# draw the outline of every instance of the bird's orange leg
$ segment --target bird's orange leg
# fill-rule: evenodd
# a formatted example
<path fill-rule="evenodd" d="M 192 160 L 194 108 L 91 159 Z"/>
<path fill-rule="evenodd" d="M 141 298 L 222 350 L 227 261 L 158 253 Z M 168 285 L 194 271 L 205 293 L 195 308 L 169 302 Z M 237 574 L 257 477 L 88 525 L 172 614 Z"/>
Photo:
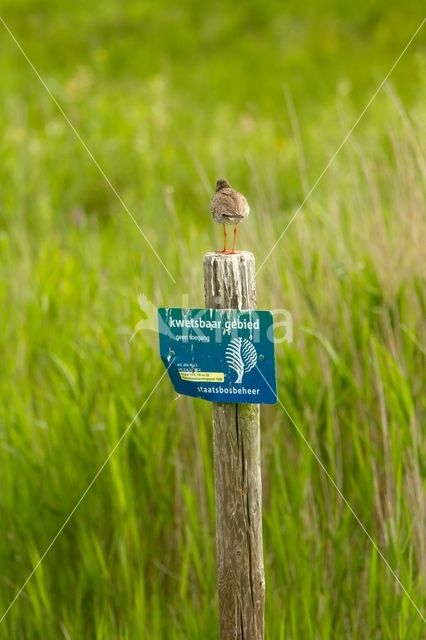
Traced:
<path fill-rule="evenodd" d="M 223 224 L 223 230 L 224 244 L 224 248 L 219 252 L 222 253 L 227 253 L 226 246 L 227 237 L 226 230 L 226 226 L 227 225 Z"/>
<path fill-rule="evenodd" d="M 233 242 L 232 249 L 230 253 L 235 253 L 235 246 L 237 231 L 237 224 L 235 224 L 233 232 Z"/>

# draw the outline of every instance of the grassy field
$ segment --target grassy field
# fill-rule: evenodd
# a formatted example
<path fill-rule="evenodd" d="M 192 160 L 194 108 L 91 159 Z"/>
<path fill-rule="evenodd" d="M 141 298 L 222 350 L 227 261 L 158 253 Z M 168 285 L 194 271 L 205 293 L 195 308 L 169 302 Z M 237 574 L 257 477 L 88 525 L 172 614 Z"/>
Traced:
<path fill-rule="evenodd" d="M 77 0 L 66 6 L 57 0 L 4 0 L 0 13 L 176 280 L 165 271 L 1 23 L 0 74 L 0 618 L 163 372 L 155 333 L 141 332 L 128 342 L 142 314 L 137 295 L 143 293 L 156 306 L 202 305 L 202 255 L 221 243 L 221 231 L 210 223 L 208 203 L 215 179 L 222 174 L 249 197 L 253 214 L 240 230 L 239 247 L 254 251 L 259 266 L 423 18 L 420 2 L 364 1 L 350 7 L 333 0 L 305 3 L 256 2 L 228 3 L 105 1 L 96 6 Z M 294 343 L 279 346 L 277 357 L 281 400 L 399 577 L 420 612 L 426 614 L 425 390 L 426 380 L 426 31 L 424 27 L 258 275 L 258 308 L 288 308 L 294 319 Z M 176 397 L 167 379 L 163 380 L 1 624 L 1 640 L 217 639 L 218 611 L 215 577 L 211 412 L 208 403 Z M 281 406 L 262 408 L 262 435 L 267 638 L 273 640 L 383 639 L 416 640 L 426 637 L 426 624 L 337 493 Z"/>

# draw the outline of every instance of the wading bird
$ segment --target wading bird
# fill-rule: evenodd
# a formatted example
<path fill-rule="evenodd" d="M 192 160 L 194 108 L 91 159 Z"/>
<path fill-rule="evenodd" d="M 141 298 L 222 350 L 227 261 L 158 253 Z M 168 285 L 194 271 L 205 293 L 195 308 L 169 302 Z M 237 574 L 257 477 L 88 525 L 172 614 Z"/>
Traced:
<path fill-rule="evenodd" d="M 211 200 L 210 205 L 213 221 L 219 224 L 223 224 L 224 247 L 220 253 L 235 253 L 235 245 L 237 230 L 237 224 L 249 215 L 250 209 L 246 198 L 240 193 L 231 187 L 227 180 L 223 179 L 219 179 L 216 183 L 216 190 Z M 233 242 L 231 251 L 227 251 L 226 246 L 226 225 L 234 224 L 233 237 Z"/>

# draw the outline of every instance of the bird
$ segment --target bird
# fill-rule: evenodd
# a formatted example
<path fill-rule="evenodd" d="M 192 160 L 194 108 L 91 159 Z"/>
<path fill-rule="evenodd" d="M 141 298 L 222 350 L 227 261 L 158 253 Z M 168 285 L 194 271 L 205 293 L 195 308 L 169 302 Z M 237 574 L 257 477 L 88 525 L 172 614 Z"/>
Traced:
<path fill-rule="evenodd" d="M 211 200 L 210 205 L 213 221 L 219 224 L 223 224 L 224 247 L 219 253 L 235 253 L 235 244 L 237 232 L 237 224 L 248 216 L 250 212 L 250 208 L 245 196 L 240 193 L 233 188 L 226 179 L 217 179 L 215 192 Z M 234 224 L 233 237 L 233 242 L 231 251 L 227 251 L 226 246 L 227 237 L 226 232 L 226 225 Z"/>

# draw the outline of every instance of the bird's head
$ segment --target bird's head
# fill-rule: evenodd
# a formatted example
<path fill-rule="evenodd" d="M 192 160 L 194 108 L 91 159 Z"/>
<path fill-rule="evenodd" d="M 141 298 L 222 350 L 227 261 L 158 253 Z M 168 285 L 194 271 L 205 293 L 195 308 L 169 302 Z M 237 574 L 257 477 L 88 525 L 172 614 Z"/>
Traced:
<path fill-rule="evenodd" d="M 220 191 L 220 190 L 225 188 L 230 187 L 230 186 L 229 182 L 225 179 L 218 179 L 216 183 L 216 191 Z"/>

